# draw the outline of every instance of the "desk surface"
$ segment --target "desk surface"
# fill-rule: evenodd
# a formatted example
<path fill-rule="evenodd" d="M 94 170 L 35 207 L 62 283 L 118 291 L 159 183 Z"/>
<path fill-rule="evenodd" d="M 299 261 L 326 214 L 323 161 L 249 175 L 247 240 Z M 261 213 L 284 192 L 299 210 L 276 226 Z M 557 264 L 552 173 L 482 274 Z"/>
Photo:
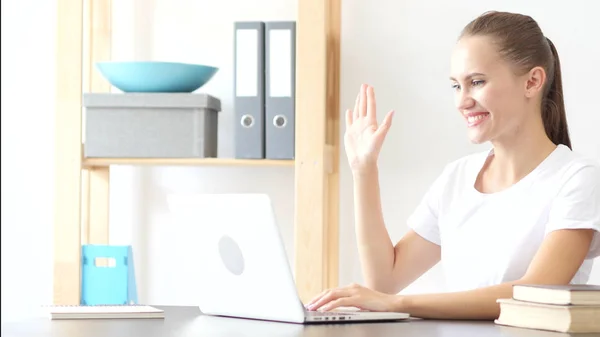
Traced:
<path fill-rule="evenodd" d="M 23 337 L 27 336 L 46 337 L 129 337 L 133 336 L 156 337 L 183 337 L 214 336 L 233 337 L 256 336 L 267 337 L 271 336 L 288 337 L 381 337 L 385 336 L 404 337 L 408 336 L 429 337 L 557 337 L 571 336 L 567 334 L 500 326 L 490 322 L 416 320 L 388 323 L 355 323 L 304 325 L 231 318 L 205 316 L 195 307 L 184 307 L 156 306 L 165 309 L 165 319 L 128 319 L 106 320 L 57 320 L 53 321 L 48 318 L 34 318 L 17 322 L 2 323 L 1 337 Z M 589 334 L 572 335 L 578 337 L 593 336 Z"/>

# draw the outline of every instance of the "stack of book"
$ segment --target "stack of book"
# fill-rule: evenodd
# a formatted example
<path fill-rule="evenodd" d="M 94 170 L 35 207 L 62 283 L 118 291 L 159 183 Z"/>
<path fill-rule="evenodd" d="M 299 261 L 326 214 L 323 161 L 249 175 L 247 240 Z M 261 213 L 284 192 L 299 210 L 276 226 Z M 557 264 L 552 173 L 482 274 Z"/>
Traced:
<path fill-rule="evenodd" d="M 514 285 L 512 298 L 501 299 L 497 301 L 500 306 L 500 316 L 495 320 L 496 324 L 516 327 L 533 329 L 554 331 L 566 333 L 600 333 L 600 285 L 583 284 L 579 285 L 573 284 L 569 285 Z"/>

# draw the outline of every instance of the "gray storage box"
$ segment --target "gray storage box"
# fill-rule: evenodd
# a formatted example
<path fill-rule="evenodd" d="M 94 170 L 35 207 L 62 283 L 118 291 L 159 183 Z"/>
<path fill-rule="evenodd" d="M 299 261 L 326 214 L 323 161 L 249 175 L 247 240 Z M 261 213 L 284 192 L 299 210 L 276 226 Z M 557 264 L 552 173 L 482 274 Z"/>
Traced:
<path fill-rule="evenodd" d="M 146 158 L 184 158 L 217 157 L 218 133 L 218 113 L 221 108 L 220 100 L 207 94 L 197 93 L 88 93 L 83 96 L 85 119 L 84 157 L 89 158 L 95 157 Z"/>

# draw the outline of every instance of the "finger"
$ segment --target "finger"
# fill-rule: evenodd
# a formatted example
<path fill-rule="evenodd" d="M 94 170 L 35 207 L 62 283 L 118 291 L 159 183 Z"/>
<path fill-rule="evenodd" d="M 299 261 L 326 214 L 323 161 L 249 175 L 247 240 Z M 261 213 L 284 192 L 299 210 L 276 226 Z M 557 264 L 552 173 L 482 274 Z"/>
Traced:
<path fill-rule="evenodd" d="M 313 311 L 314 311 L 318 309 L 324 304 L 330 301 L 329 297 L 330 298 L 332 297 L 331 293 L 335 291 L 332 290 L 327 290 L 315 298 L 307 307 L 308 310 Z"/>
<path fill-rule="evenodd" d="M 340 298 L 342 298 L 350 296 L 348 289 L 347 289 L 339 288 L 341 289 L 336 289 L 329 291 L 323 296 L 321 298 L 311 305 L 310 310 L 318 310 L 318 309 L 332 301 L 334 301 Z"/>
<path fill-rule="evenodd" d="M 384 119 L 378 128 L 375 133 L 377 137 L 385 137 L 391 126 L 394 113 L 393 109 L 392 111 L 388 112 L 384 118 Z"/>
<path fill-rule="evenodd" d="M 354 110 L 353 111 L 353 120 L 357 120 L 359 116 L 359 112 L 360 94 L 360 90 L 356 97 L 355 102 Z"/>
<path fill-rule="evenodd" d="M 367 89 L 367 113 L 366 111 L 367 116 L 373 119 L 377 118 L 376 117 L 376 102 L 375 95 L 373 87 L 369 86 Z"/>
<path fill-rule="evenodd" d="M 316 296 L 310 301 L 306 304 L 306 307 L 310 309 L 311 306 L 318 301 L 330 291 L 330 289 L 328 289 L 323 291 Z"/>
<path fill-rule="evenodd" d="M 360 116 L 366 116 L 367 105 L 367 101 L 366 92 L 367 86 L 368 85 L 364 84 L 362 86 L 361 84 L 360 96 L 359 115 Z"/>
<path fill-rule="evenodd" d="M 305 305 L 307 308 L 313 305 L 318 301 L 322 299 L 325 295 L 331 292 L 338 291 L 341 289 L 346 290 L 348 294 L 349 297 L 351 293 L 352 295 L 354 290 L 355 292 L 357 288 L 361 288 L 356 284 L 351 284 L 342 288 L 334 289 L 327 289 L 323 291 L 312 299 L 312 300 Z"/>
<path fill-rule="evenodd" d="M 353 112 L 349 109 L 347 109 L 346 112 L 346 125 L 348 129 L 352 124 L 353 122 Z"/>
<path fill-rule="evenodd" d="M 358 305 L 357 300 L 359 300 L 355 297 L 344 297 L 332 301 L 328 303 L 322 307 L 322 311 L 331 311 L 337 308 L 342 307 L 349 307 L 353 306 L 357 307 Z"/>

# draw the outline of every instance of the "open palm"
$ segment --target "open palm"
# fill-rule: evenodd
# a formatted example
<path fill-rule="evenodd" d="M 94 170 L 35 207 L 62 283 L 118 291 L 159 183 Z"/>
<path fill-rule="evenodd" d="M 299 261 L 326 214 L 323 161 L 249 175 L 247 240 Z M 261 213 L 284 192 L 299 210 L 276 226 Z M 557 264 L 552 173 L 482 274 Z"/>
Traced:
<path fill-rule="evenodd" d="M 371 168 L 376 164 L 383 142 L 391 125 L 393 114 L 393 110 L 388 113 L 380 125 L 378 125 L 376 115 L 376 102 L 373 87 L 363 84 L 357 97 L 353 111 L 349 109 L 346 112 L 346 130 L 344 138 L 346 152 L 350 166 L 353 171 L 359 171 Z"/>

